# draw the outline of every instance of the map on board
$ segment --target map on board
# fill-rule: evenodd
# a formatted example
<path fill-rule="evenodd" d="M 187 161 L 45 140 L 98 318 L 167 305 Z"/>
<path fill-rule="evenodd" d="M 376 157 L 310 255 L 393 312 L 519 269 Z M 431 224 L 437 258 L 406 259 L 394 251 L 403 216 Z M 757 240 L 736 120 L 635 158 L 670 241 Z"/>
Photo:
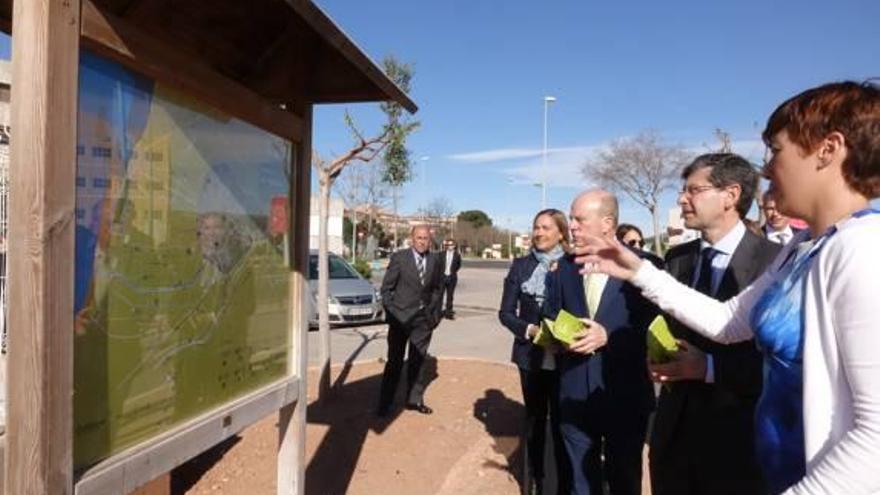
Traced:
<path fill-rule="evenodd" d="M 289 142 L 210 108 L 97 56 L 85 54 L 81 58 L 78 123 L 74 343 L 74 463 L 81 469 L 286 375 L 289 349 L 289 272 L 284 255 L 285 234 L 269 228 L 272 204 L 288 196 L 289 163 L 293 148 Z"/>

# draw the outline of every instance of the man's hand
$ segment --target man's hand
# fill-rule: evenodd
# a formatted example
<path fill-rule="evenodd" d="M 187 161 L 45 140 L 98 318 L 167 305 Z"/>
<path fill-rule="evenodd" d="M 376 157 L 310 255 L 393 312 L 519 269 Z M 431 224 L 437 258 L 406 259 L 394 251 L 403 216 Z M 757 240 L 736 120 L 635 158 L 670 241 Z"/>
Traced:
<path fill-rule="evenodd" d="M 607 343 L 608 337 L 606 329 L 601 324 L 589 319 L 584 318 L 580 320 L 586 324 L 586 327 L 575 335 L 575 340 L 568 348 L 569 351 L 584 355 L 588 355 L 592 354 Z"/>
<path fill-rule="evenodd" d="M 671 361 L 663 364 L 652 363 L 649 361 L 648 365 L 651 378 L 653 381 L 662 383 L 689 380 L 705 381 L 707 369 L 707 362 L 706 355 L 698 348 L 683 340 L 678 340 L 678 350 L 673 356 Z"/>

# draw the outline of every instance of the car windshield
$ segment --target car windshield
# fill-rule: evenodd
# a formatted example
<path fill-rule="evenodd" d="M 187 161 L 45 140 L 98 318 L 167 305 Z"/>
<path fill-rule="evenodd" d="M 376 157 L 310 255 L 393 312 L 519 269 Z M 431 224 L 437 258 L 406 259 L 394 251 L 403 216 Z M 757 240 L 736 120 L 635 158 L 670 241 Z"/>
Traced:
<path fill-rule="evenodd" d="M 329 255 L 329 279 L 352 279 L 359 278 L 358 274 L 351 266 L 351 265 L 341 258 L 334 255 Z M 309 278 L 313 280 L 318 280 L 318 255 L 310 255 Z"/>

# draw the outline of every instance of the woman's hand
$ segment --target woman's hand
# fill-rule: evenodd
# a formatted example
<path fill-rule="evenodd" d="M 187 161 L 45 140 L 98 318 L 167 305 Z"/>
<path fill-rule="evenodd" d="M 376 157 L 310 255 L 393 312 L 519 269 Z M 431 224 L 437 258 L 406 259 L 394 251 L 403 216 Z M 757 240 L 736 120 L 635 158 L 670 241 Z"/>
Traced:
<path fill-rule="evenodd" d="M 569 351 L 584 355 L 588 355 L 592 354 L 607 343 L 608 337 L 606 329 L 596 321 L 585 318 L 580 319 L 586 324 L 586 327 L 575 335 L 575 340 L 568 348 Z"/>
<path fill-rule="evenodd" d="M 526 337 L 530 340 L 532 340 L 539 332 L 539 328 L 537 325 L 533 324 L 528 324 L 526 331 Z"/>
<path fill-rule="evenodd" d="M 628 249 L 616 239 L 588 235 L 581 244 L 573 247 L 572 251 L 575 256 L 575 262 L 584 266 L 580 273 L 600 272 L 619 279 L 626 280 L 632 279 L 643 262 L 637 255 Z"/>

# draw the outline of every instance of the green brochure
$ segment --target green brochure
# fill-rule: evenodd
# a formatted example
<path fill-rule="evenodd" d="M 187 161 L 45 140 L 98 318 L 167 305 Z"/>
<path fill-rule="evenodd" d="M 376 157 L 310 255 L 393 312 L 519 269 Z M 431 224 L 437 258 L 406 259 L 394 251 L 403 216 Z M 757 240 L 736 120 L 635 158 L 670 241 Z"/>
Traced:
<path fill-rule="evenodd" d="M 546 319 L 542 321 L 540 332 L 534 337 L 533 342 L 538 345 L 546 346 L 556 341 L 570 346 L 575 340 L 575 335 L 585 328 L 585 323 L 567 311 L 561 309 L 555 321 Z"/>
<path fill-rule="evenodd" d="M 536 345 L 547 347 L 554 343 L 555 339 L 552 334 L 553 320 L 545 319 L 541 322 L 539 331 L 533 338 L 532 342 Z"/>
<path fill-rule="evenodd" d="M 663 315 L 658 315 L 649 326 L 647 334 L 647 348 L 649 359 L 655 363 L 664 363 L 670 361 L 674 353 L 679 349 L 676 340 L 669 330 L 668 324 Z"/>

